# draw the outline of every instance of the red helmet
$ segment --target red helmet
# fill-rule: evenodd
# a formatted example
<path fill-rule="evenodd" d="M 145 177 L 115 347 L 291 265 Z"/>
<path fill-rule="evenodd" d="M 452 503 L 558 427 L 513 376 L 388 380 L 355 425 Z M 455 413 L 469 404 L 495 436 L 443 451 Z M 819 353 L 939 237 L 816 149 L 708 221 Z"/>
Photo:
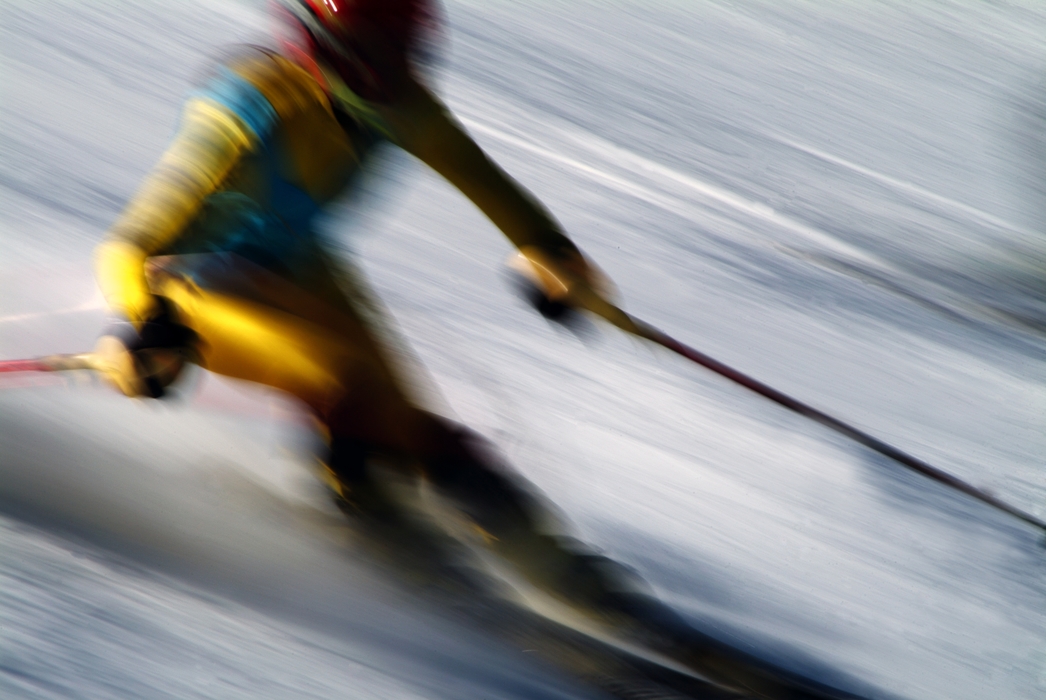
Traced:
<path fill-rule="evenodd" d="M 315 59 L 320 59 L 336 71 L 350 89 L 362 98 L 377 101 L 387 101 L 395 95 L 397 84 L 410 69 L 411 60 L 433 40 L 439 25 L 435 0 L 281 0 L 277 5 L 278 12 L 292 31 L 292 36 L 284 38 L 294 50 L 302 50 Z"/>

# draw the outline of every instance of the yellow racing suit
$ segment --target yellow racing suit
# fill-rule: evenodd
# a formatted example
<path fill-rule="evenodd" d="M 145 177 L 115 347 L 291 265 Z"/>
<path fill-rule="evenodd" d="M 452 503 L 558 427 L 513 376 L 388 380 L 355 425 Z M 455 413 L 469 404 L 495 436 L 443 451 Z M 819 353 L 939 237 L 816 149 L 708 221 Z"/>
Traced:
<path fill-rule="evenodd" d="M 178 135 L 97 250 L 98 284 L 112 309 L 138 327 L 156 313 L 155 294 L 172 301 L 177 319 L 197 334 L 199 363 L 210 371 L 271 386 L 293 394 L 307 404 L 332 433 L 420 456 L 441 452 L 442 433 L 408 396 L 359 303 L 341 264 L 327 253 L 313 227 L 318 213 L 348 189 L 374 146 L 389 141 L 419 158 L 457 187 L 519 248 L 544 251 L 551 257 L 581 257 L 546 210 L 484 154 L 435 96 L 409 77 L 391 104 L 368 103 L 350 96 L 333 102 L 319 75 L 276 53 L 254 47 L 241 50 L 219 66 L 208 83 L 188 100 Z"/>
<path fill-rule="evenodd" d="M 635 575 L 550 529 L 556 519 L 539 495 L 504 468 L 478 437 L 423 410 L 398 377 L 365 306 L 366 292 L 324 248 L 313 224 L 323 208 L 348 189 L 370 151 L 384 140 L 404 149 L 435 169 L 475 203 L 516 246 L 537 262 L 549 290 L 564 280 L 548 271 L 559 261 L 580 266 L 584 278 L 586 263 L 549 214 L 481 151 L 433 94 L 409 78 L 391 104 L 373 104 L 341 94 L 336 109 L 319 76 L 280 55 L 252 47 L 223 63 L 209 82 L 188 101 L 178 135 L 96 252 L 98 281 L 111 308 L 139 329 L 159 313 L 157 296 L 168 300 L 176 321 L 195 332 L 197 361 L 210 371 L 274 387 L 300 398 L 329 430 L 331 446 L 326 467 L 340 504 L 385 524 L 383 533 L 419 559 L 424 556 L 407 543 L 427 541 L 423 532 L 399 519 L 367 471 L 368 456 L 377 452 L 421 468 L 436 489 L 472 520 L 491 548 L 511 562 L 532 583 L 647 640 L 661 640 L 660 650 L 700 662 L 704 672 L 730 679 L 747 678 L 730 658 L 710 649 L 702 638 L 694 651 L 690 629 L 675 612 L 635 588 Z"/>

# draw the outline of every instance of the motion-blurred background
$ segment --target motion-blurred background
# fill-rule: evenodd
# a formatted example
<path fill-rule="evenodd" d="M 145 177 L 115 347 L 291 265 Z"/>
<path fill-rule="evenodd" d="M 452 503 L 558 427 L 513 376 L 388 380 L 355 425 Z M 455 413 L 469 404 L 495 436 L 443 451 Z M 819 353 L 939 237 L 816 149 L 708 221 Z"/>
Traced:
<path fill-rule="evenodd" d="M 857 2 L 452 0 L 445 3 L 447 43 L 434 82 L 482 146 L 552 209 L 575 239 L 616 279 L 629 310 L 709 354 L 1046 518 L 1046 11 L 1040 2 Z M 552 327 L 513 297 L 500 268 L 509 246 L 459 193 L 407 157 L 390 154 L 362 191 L 325 224 L 328 236 L 362 264 L 433 380 L 443 409 L 484 433 L 555 503 L 584 539 L 637 570 L 661 596 L 701 628 L 797 670 L 848 678 L 885 696 L 923 699 L 1036 698 L 1046 693 L 1046 553 L 1031 528 L 902 469 L 714 376 L 605 329 L 588 343 Z M 132 402 L 91 383 L 20 377 L 0 384 L 0 695 L 7 697 L 399 698 L 588 697 L 595 691 L 426 605 L 376 573 L 310 514 L 329 511 L 308 467 L 314 437 L 280 397 L 199 375 L 170 403 Z M 90 270 L 91 250 L 170 139 L 183 100 L 225 45 L 267 40 L 268 16 L 262 2 L 3 1 L 0 13 L 0 358 L 87 350 L 105 318 Z"/>

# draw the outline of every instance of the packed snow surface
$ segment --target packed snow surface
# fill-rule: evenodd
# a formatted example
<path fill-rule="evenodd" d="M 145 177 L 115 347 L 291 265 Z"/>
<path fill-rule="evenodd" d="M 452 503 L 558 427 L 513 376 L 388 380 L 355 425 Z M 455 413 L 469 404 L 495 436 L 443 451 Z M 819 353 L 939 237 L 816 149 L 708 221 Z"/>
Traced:
<path fill-rule="evenodd" d="M 446 46 L 435 79 L 449 104 L 481 144 L 555 213 L 578 243 L 611 275 L 629 311 L 716 358 L 1046 519 L 1046 10 L 1040 2 L 545 1 L 457 0 L 447 3 Z M 362 264 L 423 365 L 442 409 L 486 434 L 558 507 L 582 539 L 638 571 L 656 592 L 699 627 L 794 669 L 855 682 L 881 697 L 959 700 L 1046 697 L 1046 550 L 1034 528 L 910 472 L 699 367 L 603 327 L 581 338 L 550 325 L 514 298 L 502 275 L 508 244 L 459 193 L 407 157 L 390 154 L 360 196 L 334 211 L 324 230 Z M 367 567 L 297 512 L 318 506 L 307 433 L 276 397 L 204 376 L 185 398 L 161 404 L 125 400 L 96 385 L 24 379 L 0 387 L 0 694 L 4 697 L 580 698 L 597 696 L 564 674 L 427 607 Z M 263 2 L 5 2 L 0 10 L 3 94 L 0 104 L 0 358 L 86 350 L 105 313 L 91 277 L 90 251 L 165 146 L 186 93 L 224 46 L 266 36 Z"/>

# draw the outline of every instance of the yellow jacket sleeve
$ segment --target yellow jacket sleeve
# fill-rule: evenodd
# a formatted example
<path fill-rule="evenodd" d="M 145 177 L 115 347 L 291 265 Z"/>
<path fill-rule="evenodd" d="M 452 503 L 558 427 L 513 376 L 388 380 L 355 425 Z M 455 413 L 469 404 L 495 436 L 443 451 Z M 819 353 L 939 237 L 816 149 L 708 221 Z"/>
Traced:
<path fill-rule="evenodd" d="M 109 232 L 96 252 L 96 273 L 101 290 L 111 309 L 126 316 L 137 326 L 151 314 L 154 304 L 146 279 L 144 266 L 148 256 L 160 253 L 177 239 L 200 209 L 207 196 L 216 190 L 245 152 L 253 146 L 255 135 L 227 108 L 205 99 L 194 99 L 187 104 L 178 135 Z"/>
<path fill-rule="evenodd" d="M 518 248 L 537 247 L 556 257 L 577 255 L 578 249 L 564 234 L 552 215 L 528 192 L 488 157 L 452 116 L 444 105 L 422 86 L 412 81 L 402 98 L 390 107 L 378 107 L 379 114 L 391 128 L 393 139 L 402 147 L 430 166 L 468 197 L 506 236 Z"/>

